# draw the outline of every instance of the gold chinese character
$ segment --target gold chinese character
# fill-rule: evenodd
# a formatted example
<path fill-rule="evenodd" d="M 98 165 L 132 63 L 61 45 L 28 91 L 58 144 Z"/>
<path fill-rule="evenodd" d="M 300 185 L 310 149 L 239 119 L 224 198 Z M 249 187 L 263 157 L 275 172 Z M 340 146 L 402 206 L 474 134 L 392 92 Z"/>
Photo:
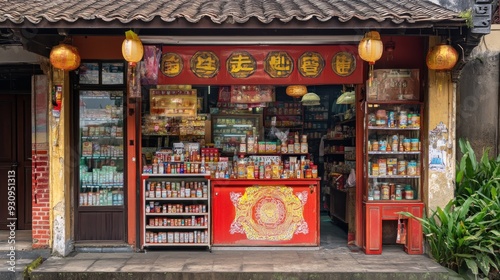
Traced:
<path fill-rule="evenodd" d="M 231 75 L 232 77 L 237 78 L 245 78 L 251 76 L 255 72 L 256 68 L 256 62 L 254 58 L 247 52 L 233 52 L 228 58 L 226 62 L 226 66 L 227 70 Z"/>
<path fill-rule="evenodd" d="M 352 74 L 356 68 L 356 60 L 353 54 L 352 54 L 348 52 L 340 52 L 336 54 L 335 54 L 332 60 L 332 68 L 335 73 L 340 76 L 348 76 Z"/>
<path fill-rule="evenodd" d="M 174 77 L 180 74 L 183 68 L 183 62 L 181 57 L 176 53 L 166 53 L 162 55 L 161 64 L 161 72 L 168 77 Z"/>
<path fill-rule="evenodd" d="M 298 65 L 299 71 L 302 76 L 314 78 L 320 75 L 324 68 L 324 60 L 322 56 L 318 53 L 316 52 L 306 52 L 299 58 Z"/>
<path fill-rule="evenodd" d="M 273 51 L 268 54 L 265 61 L 265 70 L 271 77 L 275 78 L 279 78 L 288 77 L 292 73 L 293 69 L 293 59 L 289 56 L 287 52 Z"/>
<path fill-rule="evenodd" d="M 219 58 L 213 52 L 209 51 L 200 51 L 195 53 L 191 59 L 190 64 L 191 70 L 197 77 L 202 78 L 211 78 L 215 76 L 218 72 L 219 68 Z"/>

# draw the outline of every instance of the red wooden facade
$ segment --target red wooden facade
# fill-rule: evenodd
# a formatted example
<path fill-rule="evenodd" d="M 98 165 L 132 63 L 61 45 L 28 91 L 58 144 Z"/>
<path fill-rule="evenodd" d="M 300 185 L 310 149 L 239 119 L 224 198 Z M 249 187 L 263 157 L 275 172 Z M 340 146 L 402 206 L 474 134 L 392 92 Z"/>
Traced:
<path fill-rule="evenodd" d="M 320 242 L 319 216 L 319 179 L 291 179 L 287 180 L 212 180 L 212 236 L 213 246 L 319 246 Z"/>

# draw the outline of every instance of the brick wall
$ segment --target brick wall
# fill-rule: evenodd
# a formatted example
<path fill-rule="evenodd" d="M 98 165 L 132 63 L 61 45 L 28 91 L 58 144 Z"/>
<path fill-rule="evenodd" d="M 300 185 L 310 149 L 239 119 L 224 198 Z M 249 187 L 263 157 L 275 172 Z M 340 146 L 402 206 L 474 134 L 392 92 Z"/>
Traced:
<path fill-rule="evenodd" d="M 34 248 L 45 248 L 49 247 L 50 233 L 49 212 L 50 214 L 49 179 L 49 165 L 48 150 L 42 149 L 32 150 L 32 191 L 33 195 L 32 204 L 32 237 L 33 241 L 32 246 Z"/>

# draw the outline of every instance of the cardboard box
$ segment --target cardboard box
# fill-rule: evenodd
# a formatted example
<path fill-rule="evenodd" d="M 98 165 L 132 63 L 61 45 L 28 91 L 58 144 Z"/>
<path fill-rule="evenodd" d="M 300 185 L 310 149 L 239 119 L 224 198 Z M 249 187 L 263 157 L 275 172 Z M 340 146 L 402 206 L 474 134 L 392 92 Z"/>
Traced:
<path fill-rule="evenodd" d="M 367 101 L 402 100 L 420 100 L 420 94 L 419 69 L 378 69 L 373 71 L 373 79 L 371 85 L 367 80 Z"/>

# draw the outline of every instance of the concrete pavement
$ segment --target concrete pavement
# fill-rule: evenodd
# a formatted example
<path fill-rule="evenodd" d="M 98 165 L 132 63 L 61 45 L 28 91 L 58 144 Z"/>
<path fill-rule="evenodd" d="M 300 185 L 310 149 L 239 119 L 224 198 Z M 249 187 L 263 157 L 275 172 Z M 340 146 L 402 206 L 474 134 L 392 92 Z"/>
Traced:
<path fill-rule="evenodd" d="M 420 279 L 448 279 L 448 271 L 424 255 L 408 255 L 402 251 L 401 247 L 385 247 L 382 255 L 366 255 L 361 252 L 352 252 L 346 247 L 332 249 L 322 248 L 315 250 L 303 250 L 295 248 L 273 250 L 268 248 L 260 248 L 252 250 L 242 248 L 233 250 L 194 251 L 175 250 L 163 251 L 152 251 L 137 253 L 76 253 L 69 257 L 62 258 L 52 257 L 47 260 L 39 267 L 33 271 L 31 279 L 39 280 L 44 279 L 140 279 L 144 280 L 153 279 L 211 279 L 215 280 L 284 279 Z"/>
<path fill-rule="evenodd" d="M 347 246 L 347 237 L 344 231 L 322 217 L 321 230 L 321 247 L 249 248 L 213 248 L 212 252 L 206 249 L 168 248 L 161 250 L 149 250 L 138 252 L 125 252 L 118 250 L 114 253 L 92 252 L 92 248 L 73 253 L 69 256 L 62 258 L 48 255 L 48 251 L 30 250 L 31 242 L 31 232 L 19 233 L 17 255 L 22 258 L 17 260 L 17 274 L 8 273 L 6 262 L 7 258 L 6 243 L 0 231 L 0 258 L 3 264 L 0 273 L 0 280 L 23 279 L 22 275 L 23 267 L 42 254 L 45 261 L 31 273 L 31 278 L 36 280 L 49 279 L 65 280 L 70 279 L 111 279 L 172 280 L 176 279 L 189 280 L 265 280 L 270 279 L 287 280 L 368 279 L 451 279 L 449 271 L 425 255 L 407 255 L 400 246 L 384 246 L 382 255 L 366 255 L 360 251 L 351 251 Z"/>

